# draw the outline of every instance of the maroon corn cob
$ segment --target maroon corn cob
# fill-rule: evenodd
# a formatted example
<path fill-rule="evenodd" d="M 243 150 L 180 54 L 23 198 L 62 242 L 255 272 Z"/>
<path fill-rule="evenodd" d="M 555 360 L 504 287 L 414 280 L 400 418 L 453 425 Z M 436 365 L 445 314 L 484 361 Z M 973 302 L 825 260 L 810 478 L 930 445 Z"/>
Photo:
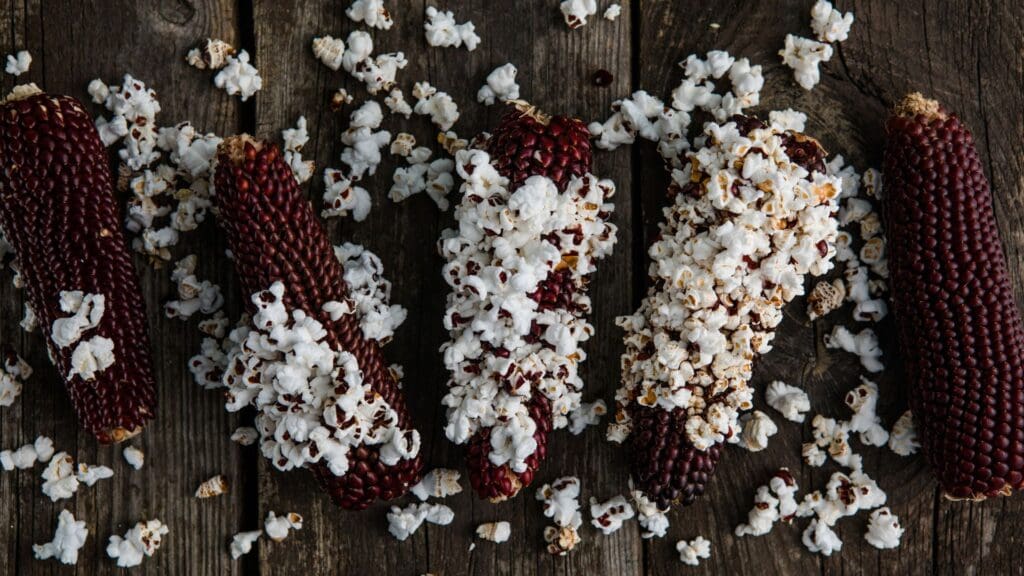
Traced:
<path fill-rule="evenodd" d="M 591 161 L 590 134 L 583 122 L 574 118 L 545 115 L 525 102 L 515 101 L 504 115 L 497 128 L 482 145 L 498 172 L 509 180 L 509 188 L 517 188 L 530 176 L 544 176 L 551 179 L 560 191 L 564 191 L 572 179 L 590 173 Z M 494 501 L 501 501 L 514 496 L 523 488 L 531 484 L 537 469 L 546 457 L 546 441 L 552 427 L 551 404 L 541 392 L 535 392 L 529 406 L 531 416 L 538 425 L 534 437 L 538 448 L 527 460 L 527 470 L 516 474 L 508 465 L 496 466 L 489 461 L 490 445 L 489 430 L 481 430 L 470 441 L 468 460 L 471 484 L 480 497 Z M 544 309 L 572 307 L 572 295 L 584 287 L 573 285 L 570 274 L 557 271 L 551 273 L 531 296 Z"/>
<path fill-rule="evenodd" d="M 349 297 L 343 268 L 337 259 L 323 227 L 276 146 L 243 135 L 226 139 L 219 148 L 215 180 L 218 221 L 226 233 L 243 293 L 251 294 L 265 289 L 278 280 L 286 284 L 285 303 L 288 309 L 301 309 L 322 324 L 332 347 L 352 353 L 357 360 L 364 379 L 398 413 L 400 428 L 411 428 L 411 419 L 397 381 L 388 368 L 378 342 L 364 337 L 357 316 L 345 315 L 335 322 L 322 308 L 327 301 L 344 302 Z M 404 495 L 420 478 L 422 463 L 421 457 L 401 461 L 393 467 L 380 463 L 377 447 L 359 447 L 351 453 L 349 473 L 336 477 L 325 465 L 319 464 L 311 467 L 321 486 L 338 506 L 350 509 L 365 509 L 377 498 L 388 500 Z"/>
<path fill-rule="evenodd" d="M 118 442 L 138 434 L 155 413 L 156 395 L 141 291 L 123 235 L 121 214 L 114 196 L 109 161 L 91 118 L 79 101 L 71 97 L 46 95 L 33 87 L 0 103 L 0 225 L 16 252 L 19 268 L 27 286 L 29 301 L 45 334 L 50 355 L 63 378 L 81 425 L 103 443 Z M 75 291 L 105 296 L 105 311 L 97 327 L 88 331 L 84 338 L 99 335 L 114 342 L 114 363 L 88 381 L 77 375 L 68 379 L 74 345 L 61 348 L 48 337 L 54 320 L 68 315 L 59 308 L 61 291 Z"/>
<path fill-rule="evenodd" d="M 994 215 L 990 190 L 969 129 L 936 102 L 915 93 L 904 98 L 888 121 L 884 173 L 887 229 L 894 312 L 909 383 L 909 401 L 923 450 L 948 499 L 980 499 L 1008 494 L 1024 485 L 1024 329 L 1015 301 Z"/>

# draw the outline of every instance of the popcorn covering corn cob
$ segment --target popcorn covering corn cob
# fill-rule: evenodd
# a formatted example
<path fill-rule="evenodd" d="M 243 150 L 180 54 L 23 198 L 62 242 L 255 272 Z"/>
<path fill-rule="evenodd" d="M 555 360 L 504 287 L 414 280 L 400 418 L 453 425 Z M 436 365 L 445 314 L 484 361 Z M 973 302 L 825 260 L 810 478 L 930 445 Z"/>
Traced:
<path fill-rule="evenodd" d="M 47 348 L 65 383 L 81 425 L 102 442 L 118 442 L 139 433 L 156 411 L 156 395 L 141 293 L 123 233 L 121 215 L 114 196 L 108 159 L 92 120 L 79 101 L 71 97 L 46 95 L 33 85 L 19 88 L 0 106 L 0 226 L 17 253 L 19 269 L 28 290 L 29 303 L 47 337 Z"/>
<path fill-rule="evenodd" d="M 606 221 L 614 207 L 606 201 L 614 194 L 614 184 L 589 174 L 590 152 L 587 129 L 576 119 L 544 116 L 521 101 L 509 112 L 481 150 L 461 150 L 456 156 L 456 168 L 464 181 L 463 198 L 455 213 L 460 227 L 444 232 L 438 248 L 447 261 L 442 275 L 452 288 L 444 321 L 453 339 L 442 348 L 446 365 L 452 375 L 444 402 L 448 409 L 447 437 L 458 444 L 469 443 L 470 482 L 481 497 L 499 501 L 513 496 L 530 483 L 545 456 L 548 432 L 568 425 L 568 413 L 579 407 L 582 382 L 576 370 L 587 354 L 578 346 L 594 332 L 586 318 L 591 306 L 585 287 L 598 259 L 611 252 L 617 228 Z"/>
<path fill-rule="evenodd" d="M 420 478 L 419 436 L 412 426 L 397 379 L 385 363 L 379 341 L 364 334 L 360 297 L 345 279 L 345 271 L 319 222 L 277 147 L 243 136 L 226 139 L 219 149 L 215 182 L 218 220 L 226 233 L 244 294 L 253 294 L 249 311 L 254 314 L 251 328 L 237 330 L 231 335 L 239 347 L 230 354 L 224 380 L 229 388 L 229 409 L 239 409 L 251 401 L 261 410 L 257 419 L 264 454 L 281 470 L 307 464 L 336 504 L 348 509 L 364 509 L 377 498 L 391 499 L 405 494 Z"/>
<path fill-rule="evenodd" d="M 1024 327 L 1014 299 L 1006 259 L 1001 248 L 990 191 L 971 133 L 960 120 L 935 101 L 914 93 L 897 105 L 887 124 L 887 145 L 885 157 L 885 201 L 893 307 L 909 383 L 909 401 L 921 446 L 948 499 L 978 499 L 1009 494 L 1024 487 Z"/>
<path fill-rule="evenodd" d="M 649 249 L 651 286 L 637 313 L 617 320 L 626 331 L 626 351 L 622 359 L 623 385 L 618 392 L 616 421 L 608 428 L 609 439 L 621 442 L 629 438 L 635 485 L 662 509 L 676 503 L 689 504 L 702 493 L 717 464 L 724 441 L 737 441 L 739 411 L 751 409 L 753 392 L 748 383 L 756 357 L 768 352 L 785 303 L 804 292 L 804 276 L 823 274 L 831 268 L 838 225 L 834 217 L 842 180 L 824 175 L 824 150 L 812 138 L 774 126 L 768 127 L 753 117 L 734 116 L 727 124 L 708 123 L 704 148 L 686 153 L 690 163 L 673 172 L 672 205 L 666 208 L 660 236 Z"/>

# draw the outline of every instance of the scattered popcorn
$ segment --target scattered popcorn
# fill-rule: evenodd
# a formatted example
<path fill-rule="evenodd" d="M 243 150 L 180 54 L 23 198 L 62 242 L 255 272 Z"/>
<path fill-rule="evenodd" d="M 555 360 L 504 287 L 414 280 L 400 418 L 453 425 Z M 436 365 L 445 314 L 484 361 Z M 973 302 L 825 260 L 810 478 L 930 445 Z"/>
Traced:
<path fill-rule="evenodd" d="M 225 90 L 230 96 L 239 95 L 243 102 L 247 100 L 262 88 L 262 79 L 257 69 L 249 63 L 250 57 L 246 50 L 241 50 L 237 56 L 230 55 L 226 56 L 225 63 L 223 67 L 214 78 L 215 87 Z"/>
<path fill-rule="evenodd" d="M 390 91 L 388 96 L 384 100 L 385 104 L 392 113 L 404 116 L 406 119 L 410 118 L 413 112 L 413 108 L 411 106 L 405 99 L 402 90 L 395 88 Z"/>
<path fill-rule="evenodd" d="M 337 90 L 332 96 L 330 104 L 332 110 L 336 112 L 340 110 L 344 106 L 352 103 L 353 97 L 343 88 Z"/>
<path fill-rule="evenodd" d="M 368 27 L 384 30 L 388 30 L 393 26 L 393 21 L 389 11 L 383 6 L 383 0 L 354 0 L 351 5 L 346 11 L 346 15 L 354 22 L 364 22 Z"/>
<path fill-rule="evenodd" d="M 77 564 L 79 550 L 84 546 L 89 533 L 85 521 L 77 521 L 69 510 L 62 510 L 59 516 L 55 533 L 52 541 L 44 544 L 36 544 L 32 547 L 35 558 L 39 560 L 54 558 L 67 565 Z"/>
<path fill-rule="evenodd" d="M 545 540 L 548 544 L 548 552 L 553 555 L 565 555 L 579 543 L 578 529 L 582 523 L 582 516 L 579 510 L 580 480 L 575 477 L 563 477 L 539 488 L 536 493 L 537 500 L 542 501 L 545 516 L 552 519 L 556 525 L 546 527 L 544 534 Z"/>
<path fill-rule="evenodd" d="M 766 390 L 766 401 L 768 405 L 780 413 L 785 419 L 795 422 L 802 423 L 805 419 L 805 413 L 811 409 L 810 400 L 807 394 L 799 388 L 789 385 L 784 382 L 776 380 L 770 383 Z"/>
<path fill-rule="evenodd" d="M 812 433 L 814 441 L 803 446 L 803 455 L 806 462 L 812 466 L 821 466 L 830 455 L 838 464 L 859 471 L 862 467 L 862 458 L 853 452 L 849 443 L 850 423 L 842 421 L 838 422 L 817 414 L 812 421 Z"/>
<path fill-rule="evenodd" d="M 498 101 L 517 100 L 520 96 L 520 88 L 516 81 L 517 69 L 512 63 L 507 63 L 495 69 L 487 76 L 486 83 L 477 93 L 477 101 L 486 105 L 491 105 Z"/>
<path fill-rule="evenodd" d="M 28 71 L 32 61 L 32 55 L 26 50 L 21 50 L 15 54 L 7 56 L 6 63 L 5 72 L 16 77 Z"/>
<path fill-rule="evenodd" d="M 510 523 L 506 521 L 501 521 L 497 522 L 482 524 L 476 528 L 476 533 L 477 537 L 486 540 L 497 543 L 501 543 L 505 542 L 510 538 L 511 532 Z"/>
<path fill-rule="evenodd" d="M 290 530 L 298 530 L 302 528 L 303 524 L 303 516 L 293 512 L 282 516 L 277 516 L 273 511 L 269 511 L 265 520 L 264 527 L 264 531 L 269 538 L 275 542 L 280 542 L 287 538 Z"/>
<path fill-rule="evenodd" d="M 438 91 L 435 87 L 424 81 L 415 83 L 412 93 L 417 102 L 414 107 L 414 112 L 419 115 L 429 115 L 433 123 L 443 131 L 448 131 L 458 119 L 460 115 L 456 103 L 447 93 Z"/>
<path fill-rule="evenodd" d="M 690 541 L 681 540 L 676 544 L 676 548 L 680 555 L 680 561 L 691 566 L 696 566 L 700 564 L 700 560 L 709 558 L 711 550 L 710 542 L 701 536 L 697 536 L 694 540 Z"/>
<path fill-rule="evenodd" d="M 325 187 L 323 195 L 324 208 L 321 212 L 321 217 L 328 218 L 337 216 L 344 217 L 351 213 L 353 218 L 357 223 L 365 220 L 372 206 L 372 202 L 368 191 L 361 187 L 353 185 L 352 180 L 345 177 L 342 171 L 330 168 L 326 168 L 323 176 Z"/>
<path fill-rule="evenodd" d="M 304 160 L 301 152 L 304 146 L 309 140 L 309 135 L 307 129 L 307 122 L 305 116 L 300 116 L 296 123 L 296 127 L 282 130 L 282 137 L 284 144 L 284 159 L 292 169 L 296 179 L 301 184 L 311 179 L 316 163 L 312 160 Z"/>
<path fill-rule="evenodd" d="M 388 145 L 391 140 L 391 133 L 385 130 L 374 132 L 380 125 L 383 119 L 383 111 L 377 102 L 370 100 L 351 113 L 349 127 L 341 136 L 342 143 L 346 145 L 341 154 L 341 161 L 348 166 L 347 176 L 353 180 L 359 180 L 365 174 L 374 175 L 382 159 L 380 149 Z"/>
<path fill-rule="evenodd" d="M 232 434 L 230 438 L 232 441 L 244 446 L 250 446 L 255 443 L 259 435 L 258 431 L 252 427 L 238 427 Z"/>
<path fill-rule="evenodd" d="M 100 79 L 92 79 L 87 87 L 87 92 L 90 96 L 91 100 L 96 104 L 104 104 L 106 101 L 110 93 L 110 87 Z"/>
<path fill-rule="evenodd" d="M 454 185 L 454 163 L 451 159 L 445 158 L 430 161 L 431 151 L 425 147 L 412 148 L 406 156 L 409 166 L 397 168 L 393 175 L 393 184 L 389 192 L 389 198 L 395 202 L 400 202 L 420 192 L 426 192 L 436 204 L 440 210 L 445 211 L 450 207 L 447 197 Z M 403 151 L 400 146 L 399 152 Z"/>
<path fill-rule="evenodd" d="M 84 463 L 79 463 L 76 477 L 78 481 L 90 487 L 100 480 L 113 477 L 113 470 L 109 467 L 98 465 L 91 466 Z"/>
<path fill-rule="evenodd" d="M 447 506 L 440 504 L 432 504 L 422 503 L 420 504 L 411 504 L 403 508 L 396 506 L 392 506 L 390 511 L 387 515 L 389 526 L 389 532 L 400 541 L 404 541 L 419 529 L 425 521 L 438 525 L 449 525 L 454 518 L 454 512 Z"/>
<path fill-rule="evenodd" d="M 614 3 L 607 7 L 603 14 L 603 18 L 609 21 L 614 21 L 618 19 L 621 14 L 622 9 L 620 4 Z"/>
<path fill-rule="evenodd" d="M 346 41 L 347 49 L 338 44 L 334 49 L 344 49 L 341 59 L 341 66 L 355 79 L 365 84 L 369 93 L 375 95 L 382 91 L 389 91 L 394 87 L 397 71 L 406 67 L 408 63 L 402 52 L 390 53 L 373 56 L 373 43 L 372 38 L 367 32 L 357 30 L 350 33 Z M 328 65 L 334 64 L 332 60 Z"/>
<path fill-rule="evenodd" d="M 917 452 L 920 447 L 920 445 L 917 439 L 911 411 L 907 409 L 895 423 L 889 436 L 888 447 L 895 453 L 901 456 L 908 456 Z"/>
<path fill-rule="evenodd" d="M 889 441 L 889 433 L 881 424 L 881 420 L 876 411 L 878 396 L 878 386 L 874 383 L 861 376 L 862 384 L 848 393 L 845 398 L 845 403 L 854 413 L 850 420 L 850 431 L 860 433 L 860 442 L 870 446 L 883 446 Z"/>
<path fill-rule="evenodd" d="M 414 135 L 404 132 L 402 132 L 397 134 L 390 144 L 390 153 L 397 156 L 408 157 L 416 147 L 416 139 Z"/>
<path fill-rule="evenodd" d="M 831 45 L 790 34 L 786 36 L 784 48 L 779 52 L 784 64 L 794 70 L 796 82 L 807 91 L 814 88 L 820 80 L 819 63 L 828 62 L 834 53 Z"/>
<path fill-rule="evenodd" d="M 759 452 L 767 447 L 768 438 L 774 435 L 778 430 L 776 425 L 766 414 L 758 410 L 756 410 L 741 417 L 742 430 L 740 443 L 748 450 L 752 452 Z"/>
<path fill-rule="evenodd" d="M 8 349 L 4 354 L 4 361 L 0 375 L 0 407 L 10 407 L 21 393 L 24 381 L 31 377 L 33 370 L 30 365 L 14 352 Z"/>
<path fill-rule="evenodd" d="M 869 517 L 868 527 L 865 537 L 869 544 L 879 549 L 891 549 L 899 546 L 901 537 L 904 532 L 904 528 L 900 525 L 897 517 L 893 515 L 888 507 L 882 507 L 872 512 Z"/>
<path fill-rule="evenodd" d="M 237 559 L 251 551 L 254 543 L 259 539 L 262 534 L 262 530 L 257 530 L 253 531 L 243 532 L 234 535 L 230 544 L 229 551 L 233 559 Z"/>
<path fill-rule="evenodd" d="M 592 519 L 592 525 L 606 535 L 612 534 L 622 527 L 623 522 L 634 517 L 635 513 L 634 509 L 624 497 L 620 495 L 605 502 L 600 502 L 595 498 L 590 498 L 590 511 Z"/>
<path fill-rule="evenodd" d="M 481 39 L 475 32 L 475 25 L 470 21 L 458 25 L 451 11 L 440 11 L 429 5 L 426 10 L 426 19 L 424 24 L 425 34 L 428 45 L 435 47 L 459 47 L 464 45 L 470 51 L 475 50 Z"/>
<path fill-rule="evenodd" d="M 159 521 L 155 520 L 139 522 L 123 536 L 112 535 L 109 539 L 106 551 L 109 557 L 117 560 L 117 567 L 134 567 L 140 565 L 145 557 L 151 557 L 161 545 L 163 536 L 168 533 L 168 527 Z"/>
<path fill-rule="evenodd" d="M 39 436 L 33 443 L 24 445 L 13 451 L 9 450 L 0 451 L 0 467 L 5 471 L 21 470 L 31 468 L 38 462 L 44 463 L 48 462 L 53 458 L 54 452 L 53 443 L 51 439 L 45 436 Z"/>
<path fill-rule="evenodd" d="M 811 9 L 811 26 L 818 39 L 823 42 L 842 42 L 847 39 L 855 16 L 850 12 L 843 14 L 833 8 L 831 2 L 824 0 L 818 0 Z"/>
<path fill-rule="evenodd" d="M 126 446 L 122 453 L 124 459 L 134 470 L 139 470 L 143 467 L 145 460 L 145 455 L 143 451 L 137 447 L 133 446 Z"/>
<path fill-rule="evenodd" d="M 445 498 L 462 492 L 462 488 L 459 483 L 460 473 L 456 470 L 441 468 L 436 468 L 427 473 L 420 482 L 411 489 L 411 492 L 422 501 L 426 501 L 429 498 Z"/>
<path fill-rule="evenodd" d="M 189 65 L 201 70 L 219 70 L 228 64 L 228 58 L 234 56 L 236 52 L 235 48 L 224 40 L 208 38 L 187 53 L 186 61 Z"/>
<path fill-rule="evenodd" d="M 854 336 L 845 327 L 836 325 L 830 335 L 826 335 L 824 342 L 827 349 L 840 349 L 858 356 L 864 369 L 872 373 L 880 372 L 885 368 L 881 361 L 882 351 L 878 343 L 877 337 L 872 329 L 866 328 Z"/>
<path fill-rule="evenodd" d="M 198 487 L 195 493 L 195 498 L 204 499 L 219 496 L 228 492 L 228 484 L 226 480 L 222 475 L 218 474 L 201 483 Z"/>
<path fill-rule="evenodd" d="M 577 29 L 587 24 L 587 18 L 596 14 L 597 10 L 597 5 L 596 0 L 563 0 L 560 5 L 560 10 L 569 29 Z"/>
<path fill-rule="evenodd" d="M 224 302 L 219 286 L 207 280 L 199 281 L 195 274 L 197 259 L 196 255 L 190 254 L 177 262 L 171 276 L 171 281 L 176 284 L 179 299 L 165 302 L 164 311 L 168 318 L 174 318 L 187 319 L 197 312 L 205 314 L 212 314 L 220 310 Z"/>
<path fill-rule="evenodd" d="M 668 510 L 659 508 L 656 503 L 649 499 L 643 492 L 633 489 L 632 479 L 630 479 L 630 485 L 631 495 L 635 505 L 639 522 L 644 531 L 641 534 L 644 539 L 655 538 L 661 538 L 665 536 L 669 525 L 669 521 L 667 515 Z"/>
<path fill-rule="evenodd" d="M 828 524 L 818 519 L 813 519 L 805 530 L 802 535 L 802 541 L 806 548 L 811 552 L 829 556 L 834 552 L 841 550 L 842 546 L 842 542 L 837 535 Z"/>
<path fill-rule="evenodd" d="M 812 321 L 825 316 L 841 307 L 846 295 L 845 285 L 841 280 L 835 279 L 830 282 L 822 280 L 817 283 L 807 299 L 807 313 L 810 320 Z"/>
<path fill-rule="evenodd" d="M 600 399 L 591 403 L 582 403 L 574 410 L 569 415 L 571 423 L 569 429 L 570 433 L 574 435 L 578 435 L 584 431 L 587 427 L 597 425 L 600 421 L 601 417 L 607 413 L 607 407 L 604 401 Z"/>
<path fill-rule="evenodd" d="M 79 481 L 75 474 L 74 464 L 71 456 L 65 452 L 61 452 L 53 456 L 42 475 L 43 480 L 42 491 L 54 502 L 63 499 L 71 498 L 78 489 Z"/>
<path fill-rule="evenodd" d="M 798 505 L 796 515 L 802 517 L 815 516 L 803 534 L 802 541 L 809 551 L 828 556 L 842 548 L 842 542 L 832 529 L 840 518 L 854 515 L 861 510 L 869 510 L 885 505 L 886 497 L 875 481 L 859 470 L 855 470 L 848 475 L 839 472 L 833 473 L 827 484 L 825 492 L 818 491 L 805 495 L 803 501 Z"/>
<path fill-rule="evenodd" d="M 333 70 L 339 70 L 342 65 L 346 47 L 342 39 L 326 35 L 326 36 L 314 38 L 312 42 L 312 49 L 315 57 L 325 65 Z M 338 91 L 345 94 L 341 99 L 346 103 L 351 103 L 351 98 L 344 89 Z"/>

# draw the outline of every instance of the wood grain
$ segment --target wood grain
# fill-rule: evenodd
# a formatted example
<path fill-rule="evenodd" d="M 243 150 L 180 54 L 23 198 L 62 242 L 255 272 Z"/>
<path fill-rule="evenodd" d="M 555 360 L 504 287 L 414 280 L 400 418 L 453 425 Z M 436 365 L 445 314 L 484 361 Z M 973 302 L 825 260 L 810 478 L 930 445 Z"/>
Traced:
<path fill-rule="evenodd" d="M 58 376 L 48 364 L 40 335 L 21 332 L 22 296 L 2 275 L 0 290 L 0 344 L 14 346 L 37 370 L 14 407 L 0 409 L 0 448 L 14 448 L 44 433 L 79 460 L 113 466 L 116 476 L 55 505 L 39 491 L 40 469 L 0 474 L 0 576 L 71 572 L 55 562 L 34 561 L 31 544 L 50 540 L 59 510 L 67 508 L 89 523 L 90 537 L 75 572 L 92 575 L 117 571 L 104 552 L 107 538 L 141 519 L 158 517 L 171 527 L 163 548 L 133 573 L 158 574 L 624 574 L 675 574 L 683 571 L 673 543 L 701 534 L 713 542 L 712 558 L 690 573 L 1019 574 L 1024 506 L 1020 497 L 972 504 L 941 501 L 921 458 L 900 459 L 886 450 L 862 448 L 866 468 L 888 493 L 890 506 L 906 528 L 901 548 L 879 552 L 864 542 L 865 515 L 840 521 L 843 550 L 829 559 L 809 554 L 800 545 L 801 520 L 758 539 L 733 537 L 758 487 L 781 464 L 793 469 L 803 491 L 822 487 L 833 468 L 807 468 L 798 453 L 811 428 L 775 418 L 780 430 L 764 453 L 729 448 L 705 498 L 673 513 L 669 537 L 645 542 L 634 522 L 608 538 L 585 526 L 582 546 L 566 559 L 543 554 L 543 516 L 530 488 L 514 501 L 498 505 L 479 502 L 469 490 L 445 501 L 457 514 L 451 527 L 426 526 L 404 543 L 387 535 L 384 504 L 360 514 L 335 509 L 306 472 L 279 473 L 255 449 L 233 446 L 227 436 L 243 418 L 225 413 L 219 393 L 198 390 L 184 365 L 202 340 L 194 324 L 164 318 L 160 306 L 173 294 L 168 269 L 156 270 L 138 258 L 149 317 L 160 389 L 160 419 L 135 443 L 147 451 L 147 465 L 138 473 L 126 466 L 117 447 L 100 447 L 78 431 Z M 849 0 L 837 3 L 857 16 L 852 35 L 823 68 L 823 83 L 809 94 L 796 85 L 776 54 L 787 33 L 809 35 L 809 0 L 624 1 L 622 17 L 613 24 L 598 17 L 581 30 L 567 31 L 553 1 L 473 0 L 437 4 L 474 23 L 483 41 L 477 50 L 428 47 L 422 32 L 425 0 L 387 0 L 396 20 L 391 31 L 371 31 L 377 53 L 402 50 L 410 61 L 398 80 L 410 101 L 412 83 L 425 79 L 454 97 L 463 113 L 454 130 L 467 137 L 496 125 L 501 108 L 476 105 L 475 93 L 490 70 L 508 61 L 518 66 L 522 97 L 552 113 L 577 115 L 588 121 L 605 118 L 610 102 L 640 88 L 666 99 L 682 74 L 675 64 L 691 53 L 721 48 L 765 67 L 761 111 L 791 107 L 809 112 L 808 132 L 859 169 L 881 164 L 885 109 L 907 90 L 923 90 L 956 110 L 973 129 L 992 182 L 997 216 L 1021 305 L 1024 264 L 1024 149 L 1024 39 L 1019 30 L 1024 7 L 1014 2 Z M 305 114 L 312 137 L 304 155 L 317 161 L 318 171 L 306 189 L 319 207 L 322 167 L 339 167 L 340 137 L 351 111 L 369 96 L 342 71 L 331 71 L 312 57 L 310 40 L 325 33 L 344 38 L 359 27 L 343 14 L 349 3 L 332 0 L 88 1 L 0 0 L 0 57 L 27 48 L 36 60 L 25 79 L 85 99 L 85 85 L 96 76 L 112 82 L 128 71 L 159 91 L 163 126 L 187 119 L 201 129 L 225 135 L 246 130 L 272 139 Z M 410 315 L 385 354 L 406 368 L 405 388 L 429 466 L 461 467 L 465 451 L 444 439 L 442 398 L 447 378 L 437 349 L 446 337 L 440 323 L 445 293 L 435 241 L 453 219 L 422 194 L 397 205 L 386 198 L 396 159 L 386 158 L 377 175 L 364 180 L 375 204 L 365 223 L 336 218 L 327 224 L 334 241 L 362 243 L 381 257 L 393 285 L 392 300 L 407 307 Z M 600 264 L 591 286 L 597 336 L 586 344 L 585 398 L 611 400 L 618 383 L 619 333 L 613 317 L 634 310 L 645 290 L 646 247 L 658 228 L 667 180 L 660 158 L 650 144 L 595 154 L 595 172 L 618 182 L 614 220 L 621 230 L 614 255 Z M 860 382 L 857 359 L 822 347 L 821 338 L 836 322 L 850 324 L 850 310 L 810 323 L 799 301 L 788 307 L 774 349 L 754 369 L 757 388 L 779 378 L 809 391 L 815 413 L 844 416 L 843 395 Z M 562 430 L 554 435 L 538 484 L 569 473 L 582 477 L 584 498 L 604 499 L 626 491 L 627 466 L 622 448 L 604 442 L 602 429 L 593 428 L 577 439 Z M 189 46 L 207 36 L 223 37 L 249 50 L 266 83 L 254 102 L 243 104 L 212 87 L 209 74 L 186 67 L 182 58 Z M 175 257 L 198 253 L 201 275 L 222 285 L 233 315 L 241 302 L 218 229 L 209 222 L 175 249 Z M 269 510 L 304 514 L 304 530 L 280 544 L 261 540 L 257 552 L 232 562 L 226 548 L 232 534 L 257 528 Z M 892 325 L 878 325 L 888 369 L 880 379 L 882 420 L 890 426 L 905 408 Z M 434 149 L 436 131 L 423 116 L 408 120 L 388 115 L 384 127 L 394 133 L 406 130 Z M 199 481 L 223 472 L 233 488 L 229 496 L 203 503 L 190 497 Z M 513 538 L 503 545 L 472 541 L 476 525 L 493 520 L 512 521 Z M 357 100 L 339 114 L 329 110 L 329 98 L 338 87 L 346 87 Z M 611 87 L 594 88 L 588 77 L 600 67 L 615 75 Z M 0 74 L 0 88 L 6 93 L 15 80 Z"/>

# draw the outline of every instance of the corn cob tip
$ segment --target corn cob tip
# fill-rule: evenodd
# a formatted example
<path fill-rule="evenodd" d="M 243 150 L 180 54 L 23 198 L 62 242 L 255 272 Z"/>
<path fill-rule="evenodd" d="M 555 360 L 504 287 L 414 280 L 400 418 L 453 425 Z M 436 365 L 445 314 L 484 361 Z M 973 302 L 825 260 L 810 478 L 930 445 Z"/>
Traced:
<path fill-rule="evenodd" d="M 22 100 L 43 92 L 35 83 L 29 83 L 27 84 L 17 85 L 2 99 L 0 99 L 0 104 Z"/>
<path fill-rule="evenodd" d="M 523 115 L 531 117 L 539 123 L 546 126 L 551 122 L 551 115 L 545 113 L 535 106 L 524 100 L 518 99 L 514 100 L 508 100 L 507 103 L 512 106 Z"/>
<path fill-rule="evenodd" d="M 97 436 L 98 441 L 102 444 L 117 444 L 134 437 L 140 434 L 143 430 L 143 426 L 138 426 L 130 430 L 122 427 L 118 427 L 108 430 L 101 431 Z"/>
<path fill-rule="evenodd" d="M 930 119 L 935 118 L 945 120 L 948 115 L 938 101 L 927 98 L 919 92 L 914 92 L 906 95 L 894 108 L 893 112 L 894 116 L 907 117 L 912 117 L 920 115 Z"/>
<path fill-rule="evenodd" d="M 236 166 L 241 164 L 245 158 L 245 150 L 247 145 L 251 146 L 257 153 L 264 147 L 264 142 L 246 133 L 225 137 L 217 147 L 217 159 L 226 159 Z"/>

